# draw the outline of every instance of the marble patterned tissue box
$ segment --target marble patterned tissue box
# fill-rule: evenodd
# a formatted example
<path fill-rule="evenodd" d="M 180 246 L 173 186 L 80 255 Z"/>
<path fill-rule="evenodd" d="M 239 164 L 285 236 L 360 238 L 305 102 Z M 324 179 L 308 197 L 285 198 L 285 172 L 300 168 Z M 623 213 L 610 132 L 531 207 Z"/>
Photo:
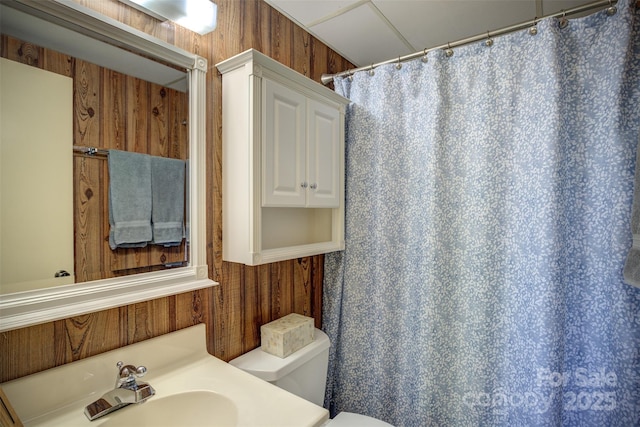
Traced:
<path fill-rule="evenodd" d="M 314 338 L 314 319 L 296 313 L 292 313 L 281 318 L 261 326 L 261 349 L 266 352 L 282 358 L 286 357 L 312 342 Z"/>

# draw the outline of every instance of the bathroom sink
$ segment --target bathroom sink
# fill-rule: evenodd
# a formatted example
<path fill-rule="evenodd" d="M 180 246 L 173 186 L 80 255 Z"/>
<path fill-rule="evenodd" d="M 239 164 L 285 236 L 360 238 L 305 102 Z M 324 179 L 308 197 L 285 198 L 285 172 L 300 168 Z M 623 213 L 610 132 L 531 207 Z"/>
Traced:
<path fill-rule="evenodd" d="M 195 426 L 308 427 L 319 427 L 329 418 L 327 410 L 245 372 L 209 354 L 206 348 L 206 326 L 201 324 L 103 353 L 12 381 L 0 385 L 25 427 L 59 427 L 170 426 L 191 427 Z M 85 413 L 85 408 L 113 390 L 119 366 L 118 361 L 135 366 L 144 365 L 147 369 L 141 380 L 154 388 L 155 394 L 143 402 L 127 405 L 90 422 Z"/>
<path fill-rule="evenodd" d="M 210 426 L 236 426 L 238 422 L 238 410 L 234 403 L 223 395 L 209 391 L 191 391 L 158 398 L 154 398 L 142 404 L 136 405 L 130 405 L 106 417 L 106 422 L 95 424 L 101 427 L 107 427 L 128 425 L 143 426 L 171 426 L 192 427 L 205 425 Z"/>

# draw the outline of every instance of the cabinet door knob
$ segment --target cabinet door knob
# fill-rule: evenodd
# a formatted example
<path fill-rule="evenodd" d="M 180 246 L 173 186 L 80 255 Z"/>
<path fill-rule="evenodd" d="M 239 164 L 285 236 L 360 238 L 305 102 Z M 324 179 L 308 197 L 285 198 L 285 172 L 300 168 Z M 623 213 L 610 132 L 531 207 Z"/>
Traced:
<path fill-rule="evenodd" d="M 317 184 L 315 183 L 314 183 L 310 185 L 310 188 L 315 190 L 317 188 Z"/>
<path fill-rule="evenodd" d="M 301 185 L 302 188 L 307 188 L 308 184 L 307 182 L 302 182 Z"/>

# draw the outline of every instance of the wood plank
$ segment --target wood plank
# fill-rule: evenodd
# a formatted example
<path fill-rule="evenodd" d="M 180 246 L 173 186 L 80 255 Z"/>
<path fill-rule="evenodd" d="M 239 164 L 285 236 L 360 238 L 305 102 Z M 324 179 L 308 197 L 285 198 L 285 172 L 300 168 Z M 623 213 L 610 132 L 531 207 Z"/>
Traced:
<path fill-rule="evenodd" d="M 92 313 L 61 320 L 55 322 L 55 361 L 56 365 L 72 362 L 100 353 L 114 349 L 124 345 L 121 339 L 121 332 L 120 328 L 123 323 L 120 318 L 119 310 L 117 308 Z"/>
<path fill-rule="evenodd" d="M 272 57 L 273 53 L 274 40 L 273 36 L 271 15 L 276 12 L 268 5 L 262 1 L 258 1 L 258 15 L 256 18 L 256 27 L 257 25 L 256 35 L 261 41 L 261 47 L 260 51 L 267 56 Z M 247 49 L 254 46 L 247 46 Z"/>
<path fill-rule="evenodd" d="M 212 55 L 211 59 L 213 64 L 219 62 L 220 58 L 227 58 L 241 52 L 243 47 L 241 43 L 244 31 L 248 32 L 254 31 L 250 23 L 242 20 L 240 9 L 246 3 L 253 1 L 241 2 L 234 0 L 222 0 L 218 2 L 218 22 L 216 31 L 212 33 L 216 39 L 211 51 Z M 237 31 L 242 28 L 243 31 Z"/>
<path fill-rule="evenodd" d="M 149 96 L 149 83 L 140 79 L 129 76 L 125 76 L 125 85 L 126 91 L 124 103 L 126 101 L 126 126 L 125 133 L 126 145 L 125 150 L 140 153 L 148 153 L 150 149 L 149 126 L 149 105 L 150 101 Z"/>
<path fill-rule="evenodd" d="M 99 66 L 77 59 L 75 61 L 74 86 L 74 145 L 90 147 L 102 147 L 101 131 L 100 124 L 102 120 L 100 104 L 101 104 L 101 87 L 102 73 Z"/>
<path fill-rule="evenodd" d="M 125 99 L 125 77 L 120 73 L 108 69 L 102 68 L 102 102 L 100 106 L 102 114 L 101 127 L 101 132 L 103 137 L 101 147 L 109 149 L 128 150 L 126 136 L 126 115 L 124 99 Z"/>
<path fill-rule="evenodd" d="M 180 329 L 205 322 L 207 313 L 205 310 L 208 306 L 207 302 L 208 294 L 207 290 L 197 290 L 191 292 L 179 294 L 175 296 L 176 304 L 176 311 L 175 315 L 176 321 L 176 329 Z"/>
<path fill-rule="evenodd" d="M 271 305 L 272 315 L 274 319 L 279 318 L 292 312 L 294 308 L 293 299 L 293 286 L 294 282 L 293 277 L 293 261 L 282 261 L 272 264 L 271 285 Z"/>
<path fill-rule="evenodd" d="M 75 185 L 74 198 L 75 231 L 74 235 L 75 241 L 75 267 L 76 281 L 81 282 L 94 280 L 102 278 L 103 263 L 102 254 L 104 236 L 102 230 L 103 199 L 100 195 L 102 190 L 100 183 L 100 169 L 104 160 L 77 155 L 74 158 L 74 181 Z"/>
<path fill-rule="evenodd" d="M 69 56 L 49 49 L 43 49 L 42 59 L 43 57 L 43 69 L 69 77 L 73 77 L 75 69 L 74 65 L 75 59 Z"/>
<path fill-rule="evenodd" d="M 261 308 L 259 299 L 260 295 L 259 267 L 247 267 L 245 270 L 245 279 L 243 288 L 242 300 L 244 311 L 242 318 L 243 326 L 242 336 L 243 352 L 249 351 L 254 348 L 253 343 L 260 341 L 260 337 L 261 315 L 260 310 Z"/>
<path fill-rule="evenodd" d="M 226 332 L 225 346 L 223 355 L 232 359 L 243 353 L 243 331 L 244 303 L 242 297 L 244 284 L 246 279 L 245 272 L 245 266 L 233 263 L 226 263 L 222 270 L 227 272 L 226 276 L 225 285 L 223 288 L 225 305 L 224 308 L 225 317 L 221 322 L 226 325 Z"/>
<path fill-rule="evenodd" d="M 155 156 L 169 157 L 169 144 L 168 140 L 169 134 L 169 122 L 170 118 L 169 113 L 169 93 L 167 89 L 156 84 L 151 83 L 149 92 L 150 106 L 150 113 L 149 120 L 150 124 L 149 133 L 149 138 L 152 142 L 149 148 L 149 154 Z"/>
<path fill-rule="evenodd" d="M 43 68 L 41 58 L 43 49 L 40 47 L 28 42 L 23 41 L 7 36 L 2 37 L 6 37 L 6 41 L 3 41 L 3 57 L 18 62 L 40 68 Z"/>
<path fill-rule="evenodd" d="M 55 342 L 54 329 L 54 324 L 51 322 L 48 323 L 10 331 L 3 332 L 0 336 L 0 378 L 0 382 L 2 382 L 44 370 L 56 366 L 56 361 L 54 355 Z"/>
<path fill-rule="evenodd" d="M 312 296 L 311 271 L 312 264 L 310 256 L 298 259 L 293 262 L 293 279 L 292 283 L 293 301 L 293 312 L 307 316 L 312 316 L 312 309 L 311 304 L 313 300 Z"/>
<path fill-rule="evenodd" d="M 259 284 L 260 316 L 260 323 L 261 325 L 269 322 L 274 319 L 274 315 L 272 314 L 271 299 L 272 292 L 271 269 L 272 265 L 269 264 L 258 266 L 259 272 L 258 276 Z M 257 346 L 259 342 L 255 343 L 248 343 L 246 344 Z"/>
<path fill-rule="evenodd" d="M 316 81 L 320 81 L 322 74 L 327 67 L 328 49 L 325 45 L 312 38 L 310 42 L 310 49 L 309 49 L 311 58 L 310 61 L 310 70 L 309 77 Z"/>
<path fill-rule="evenodd" d="M 103 275 L 105 236 L 103 232 L 104 222 L 103 203 L 104 195 L 102 183 L 102 171 L 104 160 L 86 158 L 85 161 L 76 156 L 76 164 L 74 187 L 82 190 L 74 192 L 75 209 L 74 209 L 76 236 L 76 258 L 75 267 L 78 281 L 100 279 Z M 74 144 L 89 147 L 101 147 L 100 120 L 101 85 L 102 75 L 100 67 L 82 60 L 74 59 Z"/>
<path fill-rule="evenodd" d="M 287 66 L 292 68 L 292 50 L 291 46 L 292 34 L 292 28 L 293 24 L 280 13 L 272 9 L 271 20 L 271 52 L 270 56 L 274 59 Z"/>
<path fill-rule="evenodd" d="M 311 36 L 297 25 L 292 25 L 292 49 L 291 68 L 308 77 L 310 77 L 311 59 L 312 61 L 310 41 Z"/>
<path fill-rule="evenodd" d="M 315 327 L 321 329 L 322 327 L 322 312 L 323 290 L 324 255 L 318 255 L 313 257 L 311 263 L 312 267 L 311 276 L 311 298 L 310 302 L 311 310 L 311 315 L 315 320 Z"/>
<path fill-rule="evenodd" d="M 168 298 L 159 298 L 154 300 L 137 303 L 124 308 L 127 312 L 128 319 L 133 319 L 127 322 L 127 340 L 128 344 L 136 343 L 153 337 L 158 335 L 165 334 L 171 331 L 169 317 L 170 302 Z"/>
<path fill-rule="evenodd" d="M 188 94 L 173 90 L 168 90 L 169 94 L 169 106 L 168 134 L 169 136 L 167 157 L 184 160 L 188 159 L 188 150 L 189 146 L 188 141 Z"/>

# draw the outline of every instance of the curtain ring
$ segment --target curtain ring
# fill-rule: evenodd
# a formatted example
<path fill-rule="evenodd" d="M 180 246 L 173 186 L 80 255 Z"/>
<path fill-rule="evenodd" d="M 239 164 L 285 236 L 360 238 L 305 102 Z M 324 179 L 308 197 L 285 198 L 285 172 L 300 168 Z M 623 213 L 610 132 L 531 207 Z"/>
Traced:
<path fill-rule="evenodd" d="M 566 17 L 566 11 L 564 10 L 562 10 L 562 16 L 559 21 L 558 24 L 559 28 L 563 29 L 567 27 L 569 22 L 567 18 Z"/>
<path fill-rule="evenodd" d="M 447 43 L 447 48 L 445 52 L 446 56 L 449 57 L 453 56 L 454 54 L 454 52 L 452 48 L 451 50 L 450 42 Z"/>
<path fill-rule="evenodd" d="M 612 16 L 616 14 L 617 12 L 617 7 L 612 4 L 612 0 L 609 0 L 609 6 L 606 10 L 606 14 L 609 16 Z"/>
<path fill-rule="evenodd" d="M 529 29 L 529 34 L 531 35 L 535 35 L 538 33 L 537 24 L 537 17 L 538 16 L 534 17 L 533 24 Z"/>
<path fill-rule="evenodd" d="M 368 72 L 369 76 L 374 76 L 375 72 L 374 70 L 374 66 L 373 63 L 372 63 Z"/>
<path fill-rule="evenodd" d="M 398 71 L 399 70 L 402 68 L 402 65 L 400 61 L 400 57 L 399 55 L 398 60 L 395 67 Z"/>
<path fill-rule="evenodd" d="M 491 32 L 487 31 L 487 40 L 485 42 L 485 46 L 490 47 L 494 44 L 494 42 L 490 35 L 490 33 Z"/>
<path fill-rule="evenodd" d="M 423 52 L 423 56 L 422 56 L 421 60 L 423 63 L 427 63 L 428 61 L 427 53 L 427 49 L 425 48 Z"/>
<path fill-rule="evenodd" d="M 352 80 L 353 82 L 353 73 L 351 69 L 347 71 L 347 80 L 351 82 Z"/>

